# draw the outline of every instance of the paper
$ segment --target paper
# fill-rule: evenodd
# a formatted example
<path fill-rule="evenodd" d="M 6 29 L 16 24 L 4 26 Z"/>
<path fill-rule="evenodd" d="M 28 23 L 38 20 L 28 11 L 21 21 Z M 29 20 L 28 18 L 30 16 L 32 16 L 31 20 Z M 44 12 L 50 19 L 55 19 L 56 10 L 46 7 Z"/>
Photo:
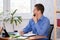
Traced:
<path fill-rule="evenodd" d="M 27 37 L 31 36 L 35 36 L 37 34 L 24 34 L 23 36 Z"/>
<path fill-rule="evenodd" d="M 25 34 L 21 36 L 18 32 L 13 34 L 16 34 L 12 36 L 12 37 L 20 39 L 25 39 L 32 36 L 35 36 L 37 34 Z"/>
<path fill-rule="evenodd" d="M 21 39 L 27 39 L 29 37 L 25 37 L 21 36 L 17 38 Z"/>

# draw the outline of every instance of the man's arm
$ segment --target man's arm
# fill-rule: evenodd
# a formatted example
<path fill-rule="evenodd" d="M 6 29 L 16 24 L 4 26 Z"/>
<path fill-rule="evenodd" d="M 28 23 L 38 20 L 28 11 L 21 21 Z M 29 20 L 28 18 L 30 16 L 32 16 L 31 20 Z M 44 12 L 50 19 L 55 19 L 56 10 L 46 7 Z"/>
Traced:
<path fill-rule="evenodd" d="M 24 31 L 20 31 L 21 36 L 22 35 L 31 31 L 32 30 L 31 25 L 31 19 L 28 24 L 23 30 Z"/>

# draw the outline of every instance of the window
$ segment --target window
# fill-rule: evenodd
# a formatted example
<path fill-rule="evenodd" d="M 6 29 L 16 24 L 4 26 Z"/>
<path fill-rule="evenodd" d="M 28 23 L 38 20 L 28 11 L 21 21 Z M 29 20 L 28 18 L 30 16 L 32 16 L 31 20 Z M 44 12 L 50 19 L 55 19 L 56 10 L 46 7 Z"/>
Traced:
<path fill-rule="evenodd" d="M 17 13 L 18 15 L 22 13 L 31 13 L 31 0 L 11 0 L 11 5 L 10 3 L 11 9 L 12 12 L 14 10 L 17 9 Z"/>
<path fill-rule="evenodd" d="M 3 0 L 0 0 L 0 12 L 4 11 L 3 10 Z"/>
<path fill-rule="evenodd" d="M 3 11 L 3 0 L 0 0 L 0 22 L 2 19 L 3 15 L 1 15 Z"/>

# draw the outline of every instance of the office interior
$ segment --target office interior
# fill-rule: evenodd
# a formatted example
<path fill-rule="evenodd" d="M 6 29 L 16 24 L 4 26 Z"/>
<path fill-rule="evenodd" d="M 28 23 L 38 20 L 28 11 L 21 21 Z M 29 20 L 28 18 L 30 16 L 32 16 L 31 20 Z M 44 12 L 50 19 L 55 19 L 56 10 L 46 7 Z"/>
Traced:
<path fill-rule="evenodd" d="M 40 3 L 44 5 L 45 9 L 44 14 L 43 15 L 47 17 L 48 19 L 49 17 L 50 23 L 52 26 L 53 24 L 55 28 L 53 30 L 51 35 L 51 39 L 54 40 L 60 40 L 60 0 L 0 0 L 0 26 L 7 30 L 7 32 L 11 32 L 16 31 L 23 30 L 23 28 L 25 28 L 31 18 L 32 18 L 33 14 L 34 5 L 38 3 Z M 15 23 L 13 24 L 10 23 L 10 21 L 7 22 L 3 20 L 6 19 L 12 16 L 10 15 L 12 14 L 9 14 L 14 12 L 12 11 L 16 11 L 16 12 L 13 16 L 21 16 L 22 20 L 22 22 L 20 24 L 18 21 L 17 26 Z M 30 35 L 32 32 L 29 32 Z M 17 19 L 16 17 L 15 19 Z M 55 21 L 56 19 L 56 23 Z M 55 19 L 55 17 L 56 17 L 56 18 Z M 55 30 L 57 31 L 54 31 Z"/>

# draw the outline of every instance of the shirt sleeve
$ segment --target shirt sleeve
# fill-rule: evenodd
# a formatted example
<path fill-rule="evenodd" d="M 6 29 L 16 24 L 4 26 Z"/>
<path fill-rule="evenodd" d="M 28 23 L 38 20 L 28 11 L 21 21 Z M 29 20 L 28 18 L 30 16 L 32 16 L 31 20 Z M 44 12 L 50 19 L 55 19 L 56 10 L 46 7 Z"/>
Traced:
<path fill-rule="evenodd" d="M 35 26 L 37 30 L 38 35 L 44 35 L 46 31 L 47 31 L 50 26 L 50 21 L 44 21 L 42 25 L 40 25 L 37 23 L 36 22 Z"/>
<path fill-rule="evenodd" d="M 28 24 L 23 30 L 24 33 L 28 33 L 28 32 L 32 31 L 31 24 L 31 19 Z"/>

